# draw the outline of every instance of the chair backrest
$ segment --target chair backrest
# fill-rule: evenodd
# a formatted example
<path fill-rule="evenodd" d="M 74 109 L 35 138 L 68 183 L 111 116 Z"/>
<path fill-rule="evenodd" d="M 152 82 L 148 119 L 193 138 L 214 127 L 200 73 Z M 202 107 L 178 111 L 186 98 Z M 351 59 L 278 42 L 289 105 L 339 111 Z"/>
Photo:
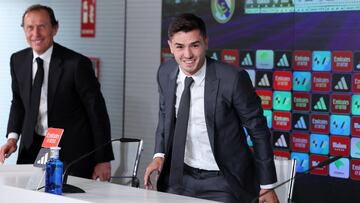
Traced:
<path fill-rule="evenodd" d="M 140 157 L 143 149 L 143 142 L 141 139 L 125 138 L 120 138 L 119 141 L 112 142 L 113 151 L 115 160 L 111 161 L 111 178 L 110 182 L 124 185 L 128 185 L 134 187 L 139 187 L 140 182 L 137 176 L 137 169 L 138 171 Z"/>
<path fill-rule="evenodd" d="M 291 202 L 292 197 L 293 193 L 293 188 L 295 179 L 294 179 L 296 172 L 296 161 L 295 159 L 291 160 L 285 159 L 274 159 L 277 175 L 278 184 L 280 184 L 288 180 L 291 180 L 289 181 L 283 185 L 275 189 L 277 195 L 279 200 L 279 202 Z"/>

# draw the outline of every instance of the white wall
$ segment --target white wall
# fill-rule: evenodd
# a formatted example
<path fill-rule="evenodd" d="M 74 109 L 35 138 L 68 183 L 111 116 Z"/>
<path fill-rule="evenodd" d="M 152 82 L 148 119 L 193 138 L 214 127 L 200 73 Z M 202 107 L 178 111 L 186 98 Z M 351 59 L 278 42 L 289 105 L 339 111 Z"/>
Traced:
<path fill-rule="evenodd" d="M 154 150 L 155 132 L 158 115 L 158 96 L 156 78 L 156 74 L 160 61 L 161 22 L 161 0 L 127 0 L 127 18 L 126 41 L 126 53 L 125 106 L 124 128 L 126 137 L 137 137 L 144 140 L 144 150 L 141 158 L 139 170 L 139 177 L 142 184 L 144 170 L 152 159 Z"/>

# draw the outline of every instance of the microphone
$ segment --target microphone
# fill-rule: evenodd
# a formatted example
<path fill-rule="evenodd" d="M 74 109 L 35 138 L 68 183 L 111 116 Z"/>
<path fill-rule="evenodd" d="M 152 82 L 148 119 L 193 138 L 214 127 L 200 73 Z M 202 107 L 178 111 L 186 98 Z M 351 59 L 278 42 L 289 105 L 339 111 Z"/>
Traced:
<path fill-rule="evenodd" d="M 307 170 L 300 174 L 290 178 L 287 180 L 277 185 L 273 188 L 263 193 L 252 200 L 252 203 L 256 203 L 258 199 L 271 191 L 273 191 L 278 188 L 289 182 L 306 174 L 307 174 L 313 170 L 317 168 L 320 168 L 328 165 L 337 160 L 341 158 L 343 156 L 335 156 L 333 157 L 328 159 L 321 162 L 315 166 L 311 167 Z"/>
<path fill-rule="evenodd" d="M 82 189 L 78 187 L 68 184 L 67 183 L 68 176 L 71 168 L 72 166 L 80 161 L 96 152 L 100 149 L 106 146 L 115 141 L 126 142 L 134 142 L 138 141 L 138 139 L 126 138 L 121 138 L 119 139 L 113 139 L 105 143 L 86 153 L 74 160 L 69 163 L 66 167 L 63 174 L 63 186 L 62 184 L 63 189 L 63 193 L 84 193 L 86 192 Z"/>

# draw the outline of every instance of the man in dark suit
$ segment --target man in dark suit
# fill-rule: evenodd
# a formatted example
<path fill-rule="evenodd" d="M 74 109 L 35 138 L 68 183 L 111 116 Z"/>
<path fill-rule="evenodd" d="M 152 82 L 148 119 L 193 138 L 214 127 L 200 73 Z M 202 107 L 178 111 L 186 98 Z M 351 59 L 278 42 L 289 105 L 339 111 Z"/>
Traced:
<path fill-rule="evenodd" d="M 12 81 L 12 91 L 13 95 L 8 124 L 7 134 L 8 142 L 0 149 L 0 162 L 4 162 L 7 157 L 17 149 L 17 142 L 21 134 L 17 164 L 31 164 L 35 160 L 48 127 L 63 128 L 64 132 L 59 145 L 61 147 L 60 158 L 66 165 L 86 153 L 110 141 L 110 124 L 104 99 L 100 91 L 100 86 L 94 74 L 91 61 L 86 57 L 62 46 L 52 41 L 58 30 L 58 23 L 51 8 L 41 5 L 33 5 L 26 10 L 22 19 L 22 25 L 28 43 L 31 47 L 13 54 L 10 61 Z M 113 158 L 112 149 L 110 145 L 99 150 L 92 156 L 83 160 L 72 167 L 70 174 L 87 178 L 106 180 L 110 179 L 110 162 Z"/>
<path fill-rule="evenodd" d="M 261 194 L 268 192 L 259 198 L 259 202 L 265 202 L 269 203 L 278 202 L 275 192 L 271 190 L 276 181 L 276 175 L 270 138 L 270 133 L 264 117 L 260 99 L 256 94 L 246 71 L 205 57 L 208 44 L 205 25 L 201 19 L 192 14 L 181 14 L 171 23 L 168 31 L 169 45 L 174 58 L 161 65 L 158 71 L 158 79 L 160 99 L 159 120 L 156 133 L 155 154 L 153 160 L 147 168 L 144 177 L 144 184 L 146 188 L 152 188 L 150 177 L 154 171 L 158 171 L 157 189 L 161 191 L 224 202 L 249 202 Z M 254 145 L 254 153 L 251 152 L 247 144 L 246 137 L 243 127 L 245 127 L 250 135 Z M 190 103 L 183 102 L 190 99 Z"/>

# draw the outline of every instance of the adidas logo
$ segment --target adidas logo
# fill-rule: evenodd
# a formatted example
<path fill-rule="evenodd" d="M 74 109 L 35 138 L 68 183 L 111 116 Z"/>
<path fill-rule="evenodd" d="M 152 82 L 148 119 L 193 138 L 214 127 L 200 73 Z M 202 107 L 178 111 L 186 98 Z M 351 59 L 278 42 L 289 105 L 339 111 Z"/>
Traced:
<path fill-rule="evenodd" d="M 306 124 L 303 116 L 302 115 L 294 126 L 295 128 L 300 129 L 307 129 L 307 125 Z"/>
<path fill-rule="evenodd" d="M 341 77 L 337 84 L 335 85 L 334 89 L 339 90 L 349 90 L 349 88 L 346 82 L 345 77 Z"/>
<path fill-rule="evenodd" d="M 216 52 L 213 52 L 212 56 L 211 57 L 212 59 L 217 60 L 218 60 L 218 56 L 217 56 Z"/>
<path fill-rule="evenodd" d="M 49 153 L 45 153 L 44 156 L 43 156 L 35 163 L 41 165 L 45 165 L 48 159 Z"/>
<path fill-rule="evenodd" d="M 288 60 L 286 56 L 286 54 L 283 54 L 282 56 L 277 63 L 277 66 L 280 67 L 289 67 L 290 66 Z"/>
<path fill-rule="evenodd" d="M 270 84 L 267 74 L 264 74 L 263 76 L 258 83 L 258 86 L 269 87 L 270 85 Z"/>
<path fill-rule="evenodd" d="M 245 57 L 241 63 L 241 65 L 246 66 L 253 66 L 253 62 L 252 61 L 249 53 L 247 53 Z"/>
<path fill-rule="evenodd" d="M 322 110 L 326 111 L 327 109 L 325 102 L 323 97 L 320 97 L 319 101 L 315 104 L 314 109 L 317 110 Z"/>
<path fill-rule="evenodd" d="M 280 147 L 287 148 L 288 146 L 286 142 L 284 134 L 281 134 L 281 135 L 275 143 L 276 148 L 277 147 Z"/>

